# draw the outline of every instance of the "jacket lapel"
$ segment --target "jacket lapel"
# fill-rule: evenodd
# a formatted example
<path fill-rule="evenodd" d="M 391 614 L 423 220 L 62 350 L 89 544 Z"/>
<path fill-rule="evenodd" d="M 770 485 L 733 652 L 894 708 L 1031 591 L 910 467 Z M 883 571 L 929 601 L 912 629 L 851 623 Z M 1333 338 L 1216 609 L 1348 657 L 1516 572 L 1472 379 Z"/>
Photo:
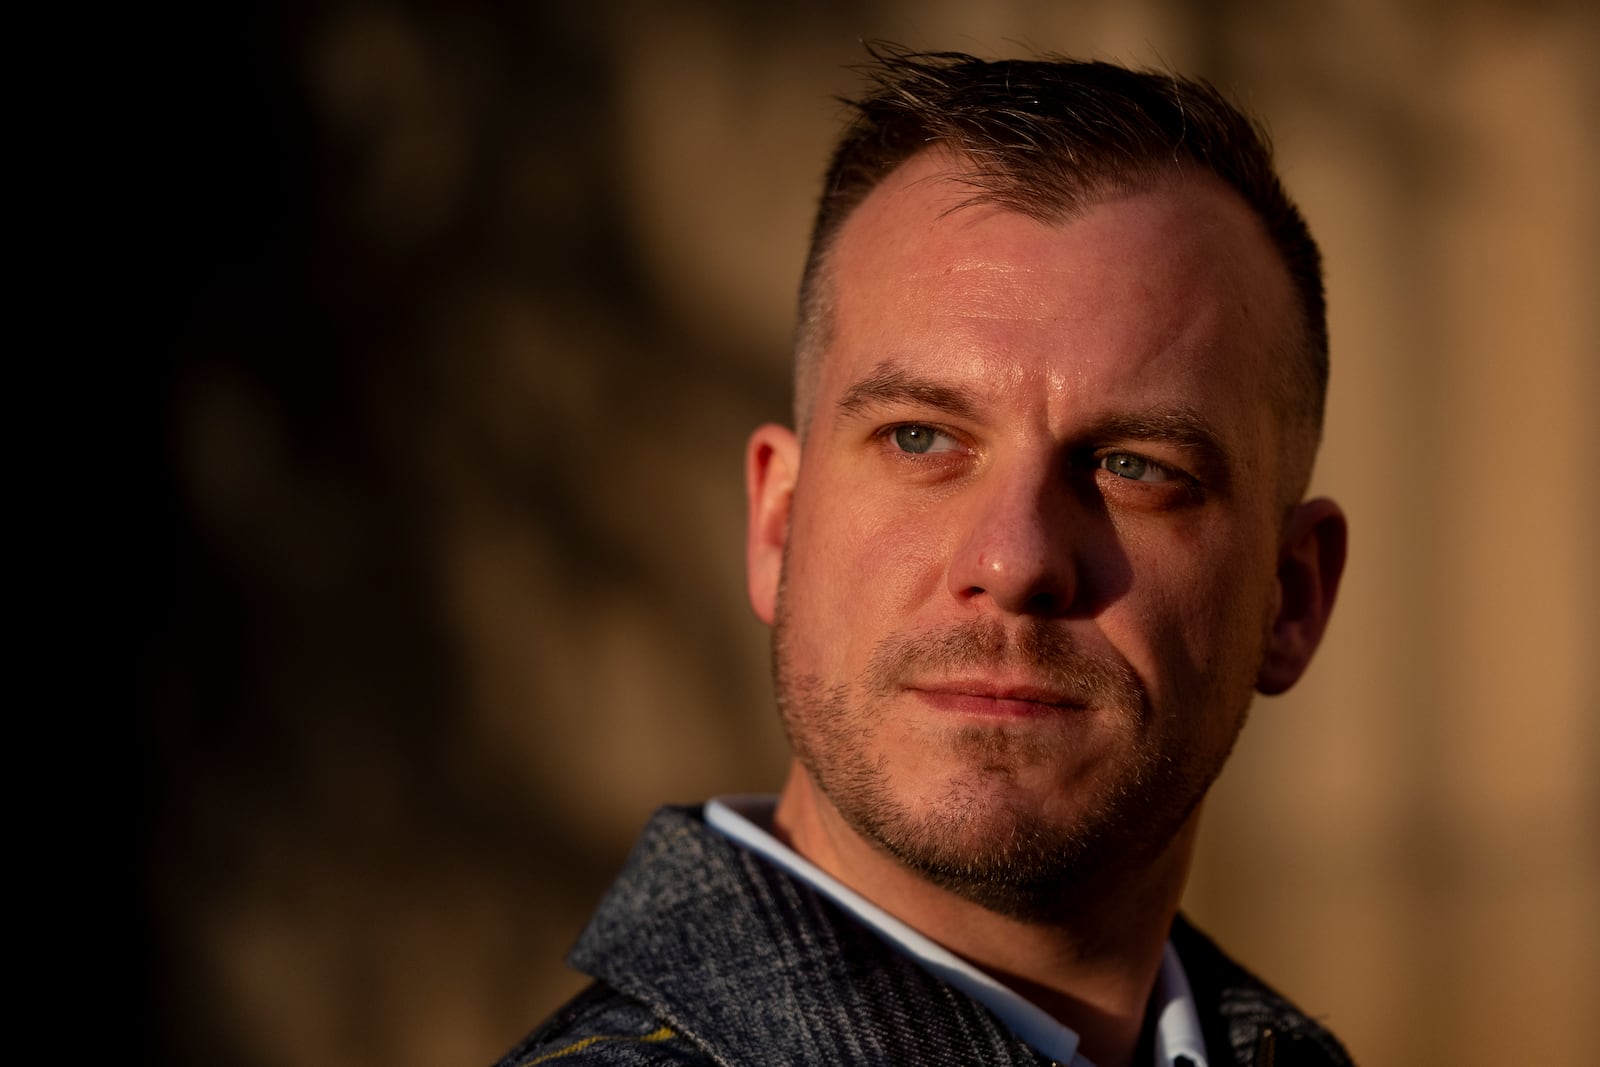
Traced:
<path fill-rule="evenodd" d="M 811 889 L 706 827 L 696 809 L 665 809 L 655 817 L 570 957 L 572 965 L 643 1003 L 726 1065 L 758 1063 L 800 1067 L 831 1067 L 843 1063 L 880 1063 L 1036 1065 L 1044 1060 L 1008 1032 L 987 1010 L 907 959 Z"/>

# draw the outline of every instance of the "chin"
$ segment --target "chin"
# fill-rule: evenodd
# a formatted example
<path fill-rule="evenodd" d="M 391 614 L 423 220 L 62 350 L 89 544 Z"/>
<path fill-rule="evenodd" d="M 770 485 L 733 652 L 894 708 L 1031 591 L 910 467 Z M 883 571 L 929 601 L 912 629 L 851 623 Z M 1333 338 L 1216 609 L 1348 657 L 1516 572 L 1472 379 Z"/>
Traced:
<path fill-rule="evenodd" d="M 1195 811 L 1209 781 L 1152 773 L 1157 764 L 1135 757 L 1109 777 L 1033 765 L 1005 767 L 965 764 L 921 790 L 909 789 L 880 762 L 870 773 L 861 765 L 852 773 L 816 778 L 835 807 L 857 833 L 928 881 L 989 910 L 1025 921 L 1042 921 L 1070 914 L 1079 899 L 1103 897 L 1107 884 L 1133 878 L 1156 863 Z"/>

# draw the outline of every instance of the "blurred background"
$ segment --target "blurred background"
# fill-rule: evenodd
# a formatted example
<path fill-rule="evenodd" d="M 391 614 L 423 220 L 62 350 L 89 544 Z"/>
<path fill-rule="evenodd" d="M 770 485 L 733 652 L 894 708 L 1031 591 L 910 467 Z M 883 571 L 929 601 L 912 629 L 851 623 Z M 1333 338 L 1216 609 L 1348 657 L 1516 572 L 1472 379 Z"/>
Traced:
<path fill-rule="evenodd" d="M 1196 4 L 1176 0 L 768 5 L 722 0 L 427 4 L 371 2 L 229 6 L 154 22 L 149 59 L 128 86 L 143 105 L 143 165 L 161 174 L 142 217 L 167 266 L 153 269 L 163 345 L 129 402 L 150 420 L 130 443 L 150 532 L 140 751 L 146 1035 L 158 1063 L 352 1067 L 488 1063 L 581 984 L 559 961 L 654 806 L 776 786 L 786 757 L 770 701 L 765 636 L 743 597 L 741 447 L 751 426 L 786 414 L 790 310 L 821 170 L 867 38 L 998 56 L 1046 49 L 1209 76 L 1271 125 L 1288 183 L 1324 244 L 1334 349 L 1331 413 L 1316 489 L 1341 499 L 1353 522 L 1352 560 L 1324 652 L 1297 690 L 1261 703 L 1212 801 L 1186 908 L 1225 945 L 1332 1025 L 1363 1064 L 1468 1065 L 1587 1063 L 1600 987 L 1600 578 L 1599 371 L 1600 8 L 1590 1 Z"/>

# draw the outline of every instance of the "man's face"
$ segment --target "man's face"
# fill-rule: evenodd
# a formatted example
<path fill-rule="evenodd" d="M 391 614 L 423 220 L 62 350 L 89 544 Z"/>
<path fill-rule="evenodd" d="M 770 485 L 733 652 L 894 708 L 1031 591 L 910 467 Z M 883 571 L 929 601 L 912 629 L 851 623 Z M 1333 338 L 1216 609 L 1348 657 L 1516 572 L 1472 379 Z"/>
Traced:
<path fill-rule="evenodd" d="M 1027 910 L 1029 895 L 1151 859 L 1185 824 L 1230 751 L 1263 665 L 1278 611 L 1283 429 L 1269 405 L 1272 364 L 1287 349 L 1295 321 L 1290 283 L 1257 220 L 1230 190 L 1199 176 L 1105 202 L 1070 221 L 1050 226 L 989 205 L 959 206 L 973 191 L 947 177 L 948 160 L 928 153 L 900 168 L 862 204 L 842 229 L 832 259 L 833 324 L 790 494 L 771 488 L 770 539 L 782 565 L 752 566 L 752 598 L 773 624 L 780 705 L 796 754 L 827 799 L 856 831 L 929 877 L 1001 910 Z"/>

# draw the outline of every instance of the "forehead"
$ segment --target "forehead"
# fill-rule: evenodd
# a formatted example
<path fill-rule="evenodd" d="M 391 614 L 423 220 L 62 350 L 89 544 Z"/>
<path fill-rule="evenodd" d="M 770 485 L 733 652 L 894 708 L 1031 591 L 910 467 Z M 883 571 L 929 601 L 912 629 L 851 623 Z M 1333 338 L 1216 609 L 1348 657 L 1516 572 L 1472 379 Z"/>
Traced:
<path fill-rule="evenodd" d="M 1138 380 L 1150 398 L 1172 405 L 1192 400 L 1197 390 L 1248 408 L 1267 404 L 1273 367 L 1293 334 L 1293 295 L 1289 278 L 1257 217 L 1237 195 L 1209 175 L 1182 173 L 1150 189 L 1114 195 L 1060 221 L 1045 223 L 990 204 L 974 203 L 974 188 L 959 179 L 949 158 L 928 152 L 899 168 L 867 198 L 842 228 L 831 255 L 832 337 L 823 361 L 818 400 L 825 405 L 871 366 L 896 362 L 1084 405 L 1117 400 L 1108 383 Z"/>

